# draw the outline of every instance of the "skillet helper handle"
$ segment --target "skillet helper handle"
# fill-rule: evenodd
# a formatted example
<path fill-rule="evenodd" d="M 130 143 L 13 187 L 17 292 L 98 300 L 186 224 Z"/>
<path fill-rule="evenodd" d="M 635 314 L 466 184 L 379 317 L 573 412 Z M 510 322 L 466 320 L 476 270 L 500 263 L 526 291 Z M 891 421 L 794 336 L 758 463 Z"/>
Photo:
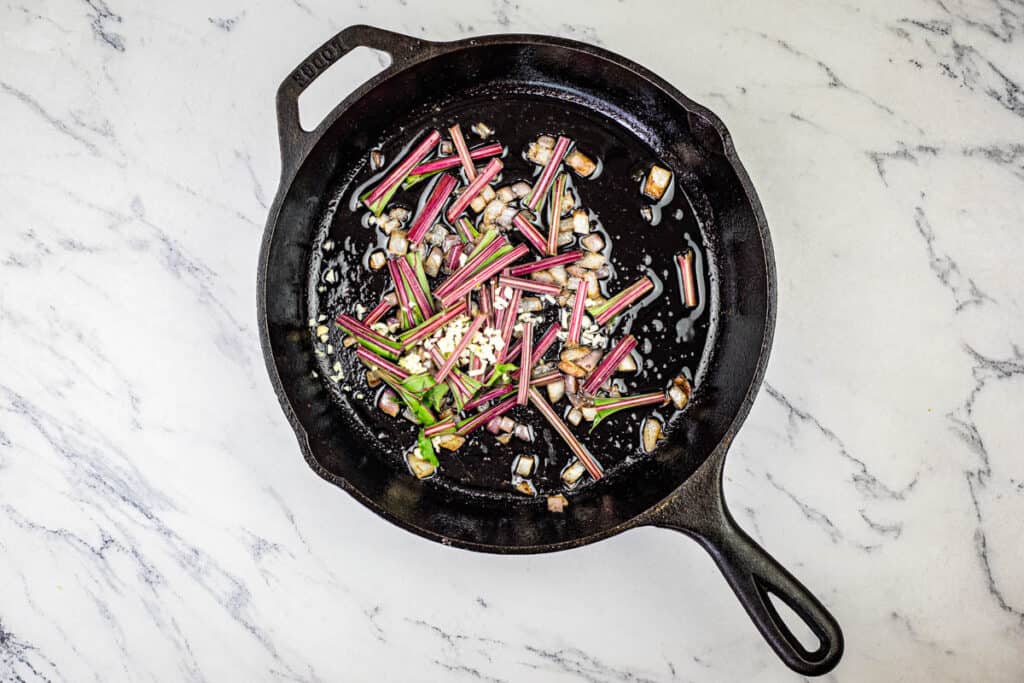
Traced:
<path fill-rule="evenodd" d="M 319 137 L 320 132 L 334 122 L 335 115 L 330 115 L 321 122 L 314 131 L 305 131 L 300 124 L 298 102 L 300 94 L 332 65 L 357 47 L 367 47 L 387 53 L 391 58 L 391 64 L 381 71 L 380 77 L 397 71 L 414 61 L 428 43 L 416 38 L 366 25 L 354 25 L 346 28 L 324 43 L 299 64 L 279 86 L 276 97 L 276 104 L 283 176 L 291 176 L 301 163 Z"/>
<path fill-rule="evenodd" d="M 787 666 L 798 673 L 809 676 L 822 675 L 832 670 L 841 659 L 844 647 L 843 635 L 836 620 L 811 592 L 738 526 L 728 509 L 722 494 L 721 467 L 724 457 L 719 457 L 717 463 L 707 462 L 672 500 L 653 514 L 650 524 L 683 532 L 696 540 L 712 557 L 762 636 Z M 769 598 L 769 594 L 785 603 L 802 619 L 819 641 L 817 649 L 809 652 L 790 630 Z"/>

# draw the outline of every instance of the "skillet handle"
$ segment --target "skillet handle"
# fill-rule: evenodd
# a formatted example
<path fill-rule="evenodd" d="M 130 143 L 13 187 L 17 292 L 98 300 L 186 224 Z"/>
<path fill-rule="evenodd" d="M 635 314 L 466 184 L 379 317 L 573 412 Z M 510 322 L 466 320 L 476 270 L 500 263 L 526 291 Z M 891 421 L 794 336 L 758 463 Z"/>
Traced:
<path fill-rule="evenodd" d="M 298 98 L 305 89 L 333 64 L 357 47 L 368 47 L 387 53 L 393 61 L 376 78 L 382 78 L 403 68 L 415 60 L 429 43 L 416 38 L 366 25 L 354 25 L 346 28 L 324 43 L 299 64 L 279 86 L 276 97 L 276 104 L 282 164 L 282 177 L 291 177 L 322 133 L 336 118 L 334 111 L 326 117 L 314 131 L 307 132 L 301 127 L 298 109 Z"/>
<path fill-rule="evenodd" d="M 835 619 L 813 594 L 738 526 L 728 509 L 722 494 L 721 471 L 725 448 L 722 454 L 709 459 L 675 496 L 654 511 L 646 523 L 683 532 L 696 540 L 712 557 L 762 636 L 787 666 L 798 673 L 809 676 L 823 675 L 836 667 L 843 653 L 844 642 L 841 630 Z M 788 627 L 769 598 L 769 594 L 784 602 L 801 618 L 819 640 L 818 648 L 812 652 L 806 649 Z"/>

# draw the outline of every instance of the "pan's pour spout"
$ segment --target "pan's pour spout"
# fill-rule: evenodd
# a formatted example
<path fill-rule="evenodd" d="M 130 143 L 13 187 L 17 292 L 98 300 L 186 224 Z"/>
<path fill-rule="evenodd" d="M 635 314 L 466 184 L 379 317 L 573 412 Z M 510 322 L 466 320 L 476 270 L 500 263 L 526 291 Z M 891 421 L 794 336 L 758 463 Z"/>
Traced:
<path fill-rule="evenodd" d="M 824 675 L 832 670 L 841 659 L 844 647 L 843 635 L 835 619 L 814 595 L 737 525 L 726 505 L 722 493 L 722 466 L 728 445 L 726 442 L 688 481 L 667 500 L 648 514 L 645 523 L 682 532 L 693 538 L 710 554 L 763 637 L 788 667 L 805 676 Z M 807 649 L 787 625 L 772 602 L 772 597 L 782 601 L 801 619 L 817 638 L 818 646 L 813 652 Z"/>

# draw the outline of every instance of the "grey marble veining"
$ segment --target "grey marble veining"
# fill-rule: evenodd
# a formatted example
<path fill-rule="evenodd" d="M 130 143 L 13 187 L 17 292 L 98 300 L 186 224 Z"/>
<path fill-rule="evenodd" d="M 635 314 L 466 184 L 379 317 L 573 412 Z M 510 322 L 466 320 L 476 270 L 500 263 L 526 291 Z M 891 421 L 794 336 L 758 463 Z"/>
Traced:
<path fill-rule="evenodd" d="M 0 679 L 34 681 L 136 680 L 655 681 L 793 681 L 762 642 L 701 549 L 670 532 L 648 529 L 554 556 L 499 558 L 452 550 L 412 537 L 373 516 L 306 469 L 265 378 L 255 328 L 255 266 L 259 237 L 279 171 L 272 97 L 281 78 L 313 47 L 347 24 L 370 23 L 435 40 L 502 31 L 553 33 L 604 45 L 654 69 L 725 119 L 764 204 L 773 233 L 780 283 L 778 333 L 765 385 L 727 463 L 727 495 L 739 520 L 829 604 L 847 632 L 847 657 L 827 681 L 1020 681 L 1024 675 L 1024 464 L 1018 443 L 1024 387 L 1024 319 L 1019 268 L 1024 249 L 1024 6 L 1014 0 L 838 3 L 412 2 L 276 2 L 142 3 L 135 0 L 12 1 L 0 6 L 0 601 Z M 338 67 L 354 86 L 374 64 L 349 62 Z"/>

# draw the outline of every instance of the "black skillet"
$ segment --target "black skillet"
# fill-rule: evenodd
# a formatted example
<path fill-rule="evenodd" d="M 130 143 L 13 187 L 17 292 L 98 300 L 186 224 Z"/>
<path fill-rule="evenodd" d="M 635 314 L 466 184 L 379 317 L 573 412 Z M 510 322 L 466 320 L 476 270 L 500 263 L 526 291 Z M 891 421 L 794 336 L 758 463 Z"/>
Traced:
<path fill-rule="evenodd" d="M 283 174 L 264 234 L 258 274 L 258 303 L 261 340 L 271 380 L 310 468 L 378 514 L 411 532 L 447 545 L 492 553 L 538 553 L 578 547 L 642 525 L 672 528 L 691 536 L 710 553 L 764 638 L 787 665 L 801 674 L 821 675 L 836 667 L 844 647 L 839 625 L 814 596 L 735 524 L 722 495 L 724 457 L 759 388 L 768 358 L 775 320 L 775 272 L 768 227 L 754 190 L 722 121 L 650 71 L 613 53 L 578 42 L 536 35 L 497 35 L 439 44 L 365 26 L 352 26 L 326 42 L 289 75 L 276 94 Z M 667 424 L 667 438 L 652 455 L 633 458 L 634 443 L 590 441 L 611 474 L 574 492 L 565 513 L 549 514 L 542 500 L 531 501 L 494 487 L 470 485 L 475 474 L 487 481 L 497 460 L 470 450 L 449 463 L 454 475 L 418 482 L 402 466 L 395 449 L 410 438 L 382 426 L 353 393 L 324 380 L 325 360 L 315 355 L 308 321 L 322 309 L 336 313 L 355 300 L 372 303 L 382 290 L 344 262 L 357 258 L 372 234 L 347 207 L 357 183 L 368 177 L 367 151 L 382 142 L 391 150 L 430 127 L 443 128 L 456 120 L 502 122 L 498 138 L 516 150 L 523 140 L 501 135 L 515 122 L 526 136 L 562 124 L 607 156 L 599 191 L 588 197 L 611 232 L 622 234 L 614 250 L 619 275 L 650 266 L 660 272 L 685 234 L 698 240 L 707 265 L 700 286 L 708 304 L 690 340 L 676 344 L 670 336 L 648 351 L 663 368 L 687 368 L 696 375 L 693 401 Z M 360 45 L 389 53 L 393 62 L 338 105 L 314 131 L 306 132 L 298 122 L 298 95 L 331 64 Z M 660 159 L 675 171 L 680 208 L 654 228 L 639 221 L 639 197 L 628 167 Z M 781 619 L 768 594 L 791 606 L 819 639 L 817 650 L 808 651 Z M 322 288 L 322 244 L 328 238 L 337 242 L 341 284 Z M 564 463 L 565 452 L 552 454 L 551 462 Z"/>

